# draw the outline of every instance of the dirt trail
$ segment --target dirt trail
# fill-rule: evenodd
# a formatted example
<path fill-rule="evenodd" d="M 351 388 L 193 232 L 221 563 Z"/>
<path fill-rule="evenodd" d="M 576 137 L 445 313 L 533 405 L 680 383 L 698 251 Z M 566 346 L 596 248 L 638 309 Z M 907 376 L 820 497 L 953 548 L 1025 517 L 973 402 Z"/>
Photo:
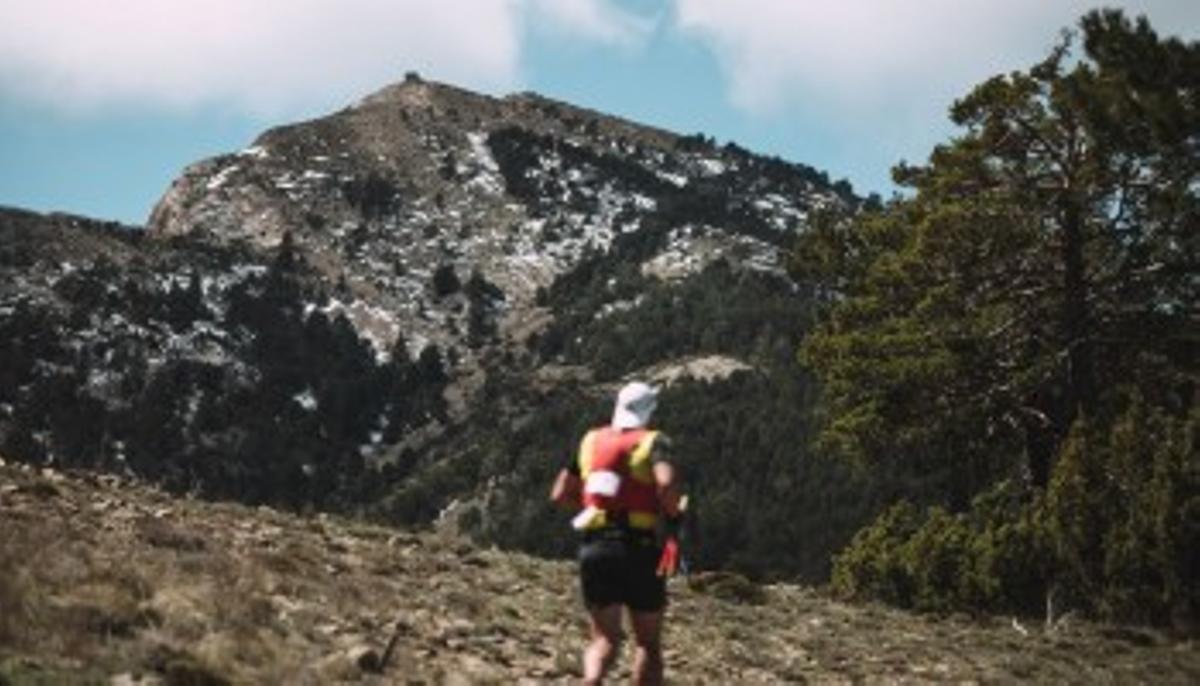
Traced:
<path fill-rule="evenodd" d="M 571 565 L 477 547 L 447 536 L 402 531 L 323 516 L 299 517 L 267 509 L 172 498 L 156 490 L 107 477 L 0 465 L 0 683 L 212 684 L 353 682 L 371 684 L 574 683 L 584 631 Z M 841 604 L 812 589 L 782 585 L 757 587 L 736 576 L 709 574 L 673 582 L 667 646 L 668 674 L 671 683 L 1156 683 L 1200 683 L 1200 652 L 1193 643 L 1173 642 L 1154 632 L 1071 622 L 1049 635 L 1036 626 L 1015 626 L 1010 618 L 981 621 L 924 618 L 881 607 Z M 392 636 L 395 644 L 387 666 L 378 662 Z M 627 659 L 617 677 L 627 679 Z"/>

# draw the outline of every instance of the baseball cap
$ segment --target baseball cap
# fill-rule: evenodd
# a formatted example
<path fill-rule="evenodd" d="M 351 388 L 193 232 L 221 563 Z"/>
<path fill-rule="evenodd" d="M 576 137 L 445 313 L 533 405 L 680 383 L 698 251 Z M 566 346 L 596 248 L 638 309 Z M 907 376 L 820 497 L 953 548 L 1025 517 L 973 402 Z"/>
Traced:
<path fill-rule="evenodd" d="M 632 382 L 621 388 L 617 396 L 612 422 L 612 427 L 620 429 L 645 427 L 649 422 L 650 417 L 657 405 L 658 389 L 654 388 L 643 382 Z"/>

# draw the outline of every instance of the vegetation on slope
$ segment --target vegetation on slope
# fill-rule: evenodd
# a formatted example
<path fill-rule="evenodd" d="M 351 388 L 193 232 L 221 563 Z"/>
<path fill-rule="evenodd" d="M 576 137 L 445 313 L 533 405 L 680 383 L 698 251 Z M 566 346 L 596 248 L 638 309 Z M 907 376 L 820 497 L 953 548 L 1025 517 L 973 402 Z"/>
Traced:
<path fill-rule="evenodd" d="M 288 515 L 268 508 L 173 498 L 147 487 L 92 472 L 73 474 L 0 464 L 0 679 L 3 684 L 150 682 L 173 684 L 309 683 L 574 683 L 579 679 L 579 655 L 587 633 L 571 564 L 477 548 L 462 539 L 373 526 L 333 517 Z M 1200 651 L 1151 631 L 1115 629 L 1071 621 L 1046 632 L 1000 620 L 924 619 L 874 605 L 846 605 L 813 591 L 786 585 L 757 586 L 734 575 L 707 574 L 672 581 L 666 647 L 669 678 L 699 684 L 889 681 L 1023 681 L 1093 684 L 1097 680 L 1193 683 L 1200 677 Z M 627 655 L 615 678 L 628 679 Z"/>
<path fill-rule="evenodd" d="M 992 78 L 955 104 L 951 115 L 964 132 L 934 150 L 926 166 L 898 168 L 896 177 L 913 191 L 882 210 L 850 221 L 828 223 L 807 237 L 799 252 L 799 268 L 834 289 L 826 316 L 802 346 L 802 356 L 823 385 L 821 448 L 864 465 L 891 465 L 935 476 L 937 487 L 914 507 L 902 505 L 888 511 L 838 558 L 835 585 L 850 595 L 882 597 L 913 608 L 1033 611 L 1043 607 L 1078 610 L 1114 619 L 1193 626 L 1200 614 L 1200 477 L 1197 332 L 1200 159 L 1195 146 L 1200 123 L 1200 45 L 1158 37 L 1146 22 L 1108 11 L 1088 14 L 1081 22 L 1082 55 L 1073 55 L 1069 38 L 1030 70 Z"/>
<path fill-rule="evenodd" d="M 140 476 L 175 491 L 293 507 L 342 508 L 361 500 L 363 489 L 374 483 L 361 450 L 386 437 L 389 441 L 445 412 L 441 392 L 446 380 L 440 352 L 432 346 L 413 361 L 399 340 L 390 359 L 382 362 L 341 313 L 309 312 L 308 303 L 325 298 L 287 242 L 269 259 L 232 249 L 190 243 L 148 248 L 141 258 L 122 266 L 107 257 L 115 237 L 101 235 L 103 251 L 69 271 L 50 287 L 55 306 L 40 305 L 32 293 L 14 293 L 15 304 L 0 321 L 0 396 L 3 449 L 28 462 L 90 467 Z"/>

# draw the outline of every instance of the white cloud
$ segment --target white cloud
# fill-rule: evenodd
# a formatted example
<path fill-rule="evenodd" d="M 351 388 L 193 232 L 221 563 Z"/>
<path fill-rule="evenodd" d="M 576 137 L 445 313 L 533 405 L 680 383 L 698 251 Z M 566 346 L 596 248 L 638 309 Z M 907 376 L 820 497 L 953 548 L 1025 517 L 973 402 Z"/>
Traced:
<path fill-rule="evenodd" d="M 810 0 L 673 0 L 673 28 L 708 46 L 722 70 L 732 105 L 759 120 L 786 121 L 810 142 L 801 149 L 824 149 L 824 163 L 837 173 L 849 173 L 857 188 L 888 192 L 888 168 L 902 159 L 920 163 L 934 144 L 949 134 L 947 107 L 976 84 L 993 75 L 1027 68 L 1046 55 L 1064 28 L 1075 28 L 1078 18 L 1097 4 L 1122 7 L 1128 15 L 1146 14 L 1160 35 L 1181 35 L 1194 40 L 1200 32 L 1200 3 L 1174 0 L 1007 0 L 849 0 L 841 3 Z"/>
<path fill-rule="evenodd" d="M 676 27 L 708 43 L 724 69 L 734 104 L 753 113 L 770 113 L 788 105 L 816 100 L 826 105 L 851 110 L 936 101 L 942 106 L 977 82 L 998 72 L 1024 68 L 1044 56 L 1062 28 L 1073 26 L 1078 18 L 1095 4 L 1093 0 L 1008 0 L 1004 3 L 979 0 L 855 0 L 841 3 L 801 0 L 674 0 Z M 1131 14 L 1146 13 L 1162 33 L 1200 27 L 1200 4 L 1167 0 L 1130 0 L 1104 3 L 1123 7 Z"/>
<path fill-rule="evenodd" d="M 558 33 L 582 38 L 605 45 L 628 48 L 638 46 L 648 39 L 653 31 L 657 21 L 622 9 L 610 2 L 594 0 L 525 0 L 531 21 L 536 25 L 542 25 Z"/>
<path fill-rule="evenodd" d="M 272 116 L 317 111 L 343 105 L 415 69 L 430 77 L 484 90 L 514 87 L 519 77 L 523 17 L 538 26 L 609 46 L 627 44 L 646 31 L 640 20 L 603 0 L 211 0 L 201 3 L 178 0 L 37 0 L 0 2 L 0 92 L 72 109 L 131 103 L 180 107 L 217 103 Z"/>

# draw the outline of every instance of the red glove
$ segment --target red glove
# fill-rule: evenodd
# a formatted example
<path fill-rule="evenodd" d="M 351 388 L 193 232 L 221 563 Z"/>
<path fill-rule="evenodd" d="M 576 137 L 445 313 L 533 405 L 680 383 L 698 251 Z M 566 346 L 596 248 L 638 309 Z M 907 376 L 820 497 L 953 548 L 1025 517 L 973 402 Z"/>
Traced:
<path fill-rule="evenodd" d="M 657 568 L 657 575 L 661 577 L 669 577 L 674 575 L 678 569 L 679 561 L 679 544 L 677 538 L 673 536 L 668 536 L 664 543 L 662 553 L 659 560 Z"/>

